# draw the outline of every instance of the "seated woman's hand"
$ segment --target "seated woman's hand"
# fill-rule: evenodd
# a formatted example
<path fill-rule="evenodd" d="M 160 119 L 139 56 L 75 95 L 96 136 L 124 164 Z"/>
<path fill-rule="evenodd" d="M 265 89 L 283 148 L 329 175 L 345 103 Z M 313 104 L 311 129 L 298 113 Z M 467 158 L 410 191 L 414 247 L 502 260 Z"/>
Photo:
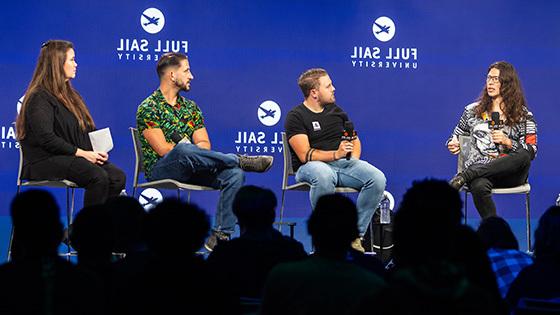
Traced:
<path fill-rule="evenodd" d="M 102 165 L 106 162 L 108 158 L 108 154 L 104 152 L 102 152 L 86 151 L 78 148 L 75 154 L 77 157 L 81 157 L 94 164 L 97 164 Z"/>

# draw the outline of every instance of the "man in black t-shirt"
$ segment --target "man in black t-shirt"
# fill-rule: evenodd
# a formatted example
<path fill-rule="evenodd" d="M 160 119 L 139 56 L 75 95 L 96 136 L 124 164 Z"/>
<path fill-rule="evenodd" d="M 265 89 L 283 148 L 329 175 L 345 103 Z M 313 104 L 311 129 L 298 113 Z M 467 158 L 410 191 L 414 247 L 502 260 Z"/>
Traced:
<path fill-rule="evenodd" d="M 350 141 L 341 139 L 345 122 L 349 121 L 348 115 L 339 107 L 335 103 L 334 86 L 327 72 L 323 69 L 309 69 L 299 77 L 298 82 L 304 96 L 303 103 L 295 107 L 288 113 L 285 124 L 285 129 L 292 151 L 292 157 L 297 182 L 306 182 L 311 185 L 310 197 L 313 208 L 320 197 L 326 194 L 334 193 L 337 186 L 351 187 L 361 191 L 357 200 L 358 216 L 358 225 L 360 237 L 364 235 L 371 218 L 381 199 L 386 185 L 386 178 L 382 172 L 367 162 L 360 160 L 361 148 L 361 141 L 356 137 Z M 359 238 L 351 244 L 356 250 L 364 251 Z"/>

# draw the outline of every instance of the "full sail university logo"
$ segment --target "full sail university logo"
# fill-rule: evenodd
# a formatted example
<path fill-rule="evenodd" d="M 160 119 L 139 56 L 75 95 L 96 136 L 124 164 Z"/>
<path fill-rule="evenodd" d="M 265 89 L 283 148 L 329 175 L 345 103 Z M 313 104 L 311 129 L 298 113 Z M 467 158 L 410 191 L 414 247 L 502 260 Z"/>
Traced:
<path fill-rule="evenodd" d="M 160 191 L 156 189 L 152 188 L 148 188 L 144 190 L 139 194 L 138 200 L 141 205 L 146 211 L 150 211 L 152 209 L 163 200 L 163 197 Z"/>
<path fill-rule="evenodd" d="M 395 47 L 388 44 L 396 35 L 396 25 L 392 18 L 382 16 L 375 19 L 371 25 L 371 33 L 369 32 L 368 37 L 371 42 L 373 39 L 373 44 L 365 45 L 355 45 L 352 49 L 350 56 L 350 63 L 353 68 L 363 68 L 375 70 L 378 69 L 391 69 L 414 70 L 418 68 L 418 49 L 415 47 Z"/>
<path fill-rule="evenodd" d="M 8 125 L 4 125 L 0 126 L 0 149 L 19 149 L 19 143 L 16 139 L 15 126 L 15 121 L 13 121 Z M 24 95 L 18 101 L 16 107 L 17 114 L 19 115 L 20 111 L 24 99 Z"/>
<path fill-rule="evenodd" d="M 269 154 L 282 152 L 282 141 L 280 132 L 267 130 L 263 131 L 255 130 L 239 130 L 234 142 L 236 152 L 242 154 L 265 153 Z M 274 100 L 266 100 L 257 106 L 256 112 L 257 118 L 261 124 L 267 127 L 275 126 L 280 121 L 281 115 L 281 108 Z"/>
<path fill-rule="evenodd" d="M 142 14 L 140 18 L 140 22 L 143 29 L 147 32 L 151 34 L 155 34 L 161 31 L 165 24 L 165 18 L 163 14 L 159 9 L 155 8 L 147 8 Z"/>
<path fill-rule="evenodd" d="M 257 110 L 257 114 L 258 118 L 263 125 L 268 126 L 272 126 L 276 125 L 279 121 L 281 116 L 281 110 L 278 104 L 274 101 L 268 100 L 259 105 Z"/>
<path fill-rule="evenodd" d="M 382 42 L 386 42 L 390 40 L 394 37 L 396 31 L 394 22 L 388 17 L 383 16 L 378 18 L 374 21 L 372 27 L 372 31 L 374 35 L 378 40 Z"/>
<path fill-rule="evenodd" d="M 154 7 L 143 10 L 139 15 L 139 29 L 144 30 L 139 37 L 120 37 L 116 51 L 117 60 L 123 62 L 139 62 L 146 61 L 150 62 L 159 60 L 160 55 L 169 52 L 176 52 L 188 54 L 189 44 L 188 40 L 174 39 L 166 39 L 153 37 L 163 30 L 166 23 L 166 18 L 162 11 Z M 138 23 L 138 20 L 134 20 Z"/>

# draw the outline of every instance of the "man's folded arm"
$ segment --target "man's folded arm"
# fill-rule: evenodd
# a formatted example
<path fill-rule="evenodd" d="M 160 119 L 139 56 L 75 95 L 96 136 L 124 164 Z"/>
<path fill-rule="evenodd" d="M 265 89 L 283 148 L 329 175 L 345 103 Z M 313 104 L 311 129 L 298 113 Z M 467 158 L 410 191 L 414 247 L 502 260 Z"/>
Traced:
<path fill-rule="evenodd" d="M 143 135 L 152 148 L 158 155 L 162 157 L 174 148 L 175 144 L 167 142 L 164 135 L 162 130 L 159 128 L 150 128 L 143 131 Z"/>
<path fill-rule="evenodd" d="M 310 147 L 308 136 L 305 134 L 296 134 L 289 139 L 289 144 L 297 156 L 299 160 L 303 163 L 310 161 L 322 161 L 326 162 L 336 160 L 340 158 L 345 155 L 343 152 L 342 156 L 340 150 L 325 151 L 316 149 Z"/>
<path fill-rule="evenodd" d="M 203 149 L 211 150 L 211 144 L 210 142 L 208 133 L 205 127 L 203 127 L 194 131 L 193 135 L 192 136 L 193 144 L 194 144 Z"/>

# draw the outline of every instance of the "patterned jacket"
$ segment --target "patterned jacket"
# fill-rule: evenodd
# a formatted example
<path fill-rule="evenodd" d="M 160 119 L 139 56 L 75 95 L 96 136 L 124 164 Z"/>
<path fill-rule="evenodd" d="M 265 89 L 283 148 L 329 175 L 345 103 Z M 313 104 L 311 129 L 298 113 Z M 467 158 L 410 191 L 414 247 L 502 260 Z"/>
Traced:
<path fill-rule="evenodd" d="M 491 132 L 489 125 L 491 119 L 485 114 L 481 117 L 477 117 L 474 110 L 478 103 L 476 102 L 466 106 L 464 111 L 450 138 L 447 140 L 446 144 L 451 140 L 453 136 L 470 136 L 471 140 L 471 148 L 465 162 L 465 167 L 475 164 L 486 164 L 499 157 L 522 149 L 528 150 L 531 154 L 532 160 L 536 156 L 537 150 L 537 126 L 532 113 L 525 109 L 526 114 L 525 120 L 512 126 L 505 125 L 501 130 L 512 140 L 512 149 L 508 148 L 503 145 L 496 145 L 491 139 Z"/>

